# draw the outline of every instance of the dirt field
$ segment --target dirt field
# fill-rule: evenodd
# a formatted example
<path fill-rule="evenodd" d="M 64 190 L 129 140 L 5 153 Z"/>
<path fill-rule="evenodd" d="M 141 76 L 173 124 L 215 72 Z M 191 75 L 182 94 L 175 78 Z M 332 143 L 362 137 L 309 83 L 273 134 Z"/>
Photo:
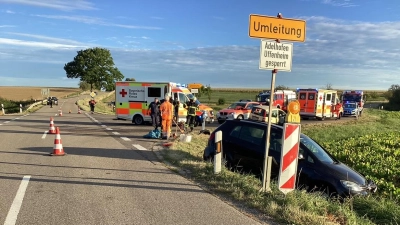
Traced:
<path fill-rule="evenodd" d="M 41 89 L 43 89 L 43 87 L 16 87 L 0 86 L 0 97 L 3 98 L 10 100 L 19 101 L 34 99 L 39 100 L 44 98 L 41 95 Z M 60 98 L 80 91 L 80 89 L 78 88 L 49 88 L 50 90 L 50 96 L 54 96 Z"/>

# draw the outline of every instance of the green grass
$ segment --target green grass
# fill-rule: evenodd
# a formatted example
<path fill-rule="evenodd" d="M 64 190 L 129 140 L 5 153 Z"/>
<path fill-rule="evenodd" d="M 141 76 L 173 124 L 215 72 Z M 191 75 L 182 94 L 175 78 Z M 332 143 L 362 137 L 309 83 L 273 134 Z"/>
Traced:
<path fill-rule="evenodd" d="M 207 142 L 208 136 L 204 135 L 193 135 L 192 142 L 188 143 L 175 142 L 173 146 L 162 151 L 165 160 L 177 167 L 190 172 L 188 177 L 204 185 L 212 191 L 266 214 L 281 222 L 293 224 L 329 224 L 333 222 L 337 224 L 400 224 L 400 206 L 391 194 L 381 190 L 390 190 L 390 187 L 382 185 L 388 181 L 378 182 L 379 193 L 366 198 L 358 197 L 351 198 L 343 203 L 339 203 L 335 201 L 329 201 L 315 194 L 306 193 L 302 191 L 296 190 L 285 196 L 278 190 L 276 183 L 272 182 L 272 193 L 260 193 L 261 183 L 254 175 L 235 173 L 224 168 L 220 174 L 214 175 L 213 170 L 213 164 L 202 161 L 202 154 Z M 371 174 L 372 169 L 376 166 L 392 167 L 390 163 L 385 163 L 385 157 L 369 166 L 362 165 L 363 159 L 357 155 L 368 156 L 369 147 L 367 146 L 380 141 L 373 135 L 390 133 L 389 138 L 382 141 L 391 146 L 391 151 L 400 151 L 400 147 L 396 138 L 400 137 L 400 133 L 393 137 L 393 133 L 399 132 L 400 118 L 400 113 L 368 109 L 360 120 L 352 120 L 347 122 L 327 124 L 312 124 L 302 125 L 302 132 L 308 135 L 327 147 L 330 152 L 338 157 L 351 167 L 371 177 L 386 176 L 386 173 Z M 384 154 L 384 151 L 376 151 L 372 154 Z M 359 159 L 352 161 L 345 158 Z M 388 148 L 384 145 L 380 150 Z M 392 160 L 396 162 L 395 156 Z"/>
<path fill-rule="evenodd" d="M 105 114 L 112 115 L 116 114 L 112 111 L 112 107 L 108 106 L 109 99 L 115 99 L 115 95 L 114 93 L 106 92 L 102 92 L 98 91 L 98 95 L 94 98 L 97 103 L 95 107 L 95 112 Z M 87 98 L 79 100 L 78 102 L 79 108 L 80 106 L 82 110 L 86 111 L 90 111 L 89 101 L 91 98 L 92 97 L 87 97 Z"/>

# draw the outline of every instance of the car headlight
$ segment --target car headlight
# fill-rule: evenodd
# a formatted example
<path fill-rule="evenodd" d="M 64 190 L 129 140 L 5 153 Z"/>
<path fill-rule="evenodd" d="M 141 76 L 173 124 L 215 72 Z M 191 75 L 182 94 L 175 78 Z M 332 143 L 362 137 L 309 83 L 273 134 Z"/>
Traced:
<path fill-rule="evenodd" d="M 363 190 L 361 186 L 356 183 L 355 183 L 351 181 L 348 181 L 343 180 L 339 181 L 341 182 L 343 186 L 350 190 L 350 191 L 359 192 Z"/>

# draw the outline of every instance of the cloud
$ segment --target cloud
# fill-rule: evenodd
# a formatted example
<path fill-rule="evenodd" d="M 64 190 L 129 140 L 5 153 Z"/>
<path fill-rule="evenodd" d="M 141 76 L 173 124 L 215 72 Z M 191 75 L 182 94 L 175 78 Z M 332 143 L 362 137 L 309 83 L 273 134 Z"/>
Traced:
<path fill-rule="evenodd" d="M 123 28 L 132 29 L 138 29 L 155 30 L 159 30 L 163 29 L 158 27 L 144 26 L 140 26 L 130 25 L 120 24 L 108 22 L 100 18 L 95 17 L 83 16 L 74 16 L 54 15 L 32 15 L 34 16 L 44 18 L 52 19 L 67 20 L 82 23 L 88 24 L 92 24 L 104 26 L 110 26 Z"/>
<path fill-rule="evenodd" d="M 68 44 L 54 43 L 45 42 L 29 41 L 20 40 L 16 39 L 0 38 L 0 45 L 17 46 L 29 47 L 34 48 L 41 48 L 60 49 L 69 49 L 86 48 L 87 46 L 72 45 Z"/>
<path fill-rule="evenodd" d="M 19 4 L 23 5 L 27 5 L 39 7 L 50 8 L 64 11 L 79 10 L 95 10 L 94 4 L 88 1 L 84 0 L 67 0 L 69 1 L 61 0 L 50 0 L 52 1 L 46 0 L 0 0 L 0 3 Z"/>
<path fill-rule="evenodd" d="M 307 20 L 307 37 L 305 43 L 294 43 L 293 67 L 291 72 L 278 72 L 276 83 L 292 87 L 322 87 L 329 83 L 335 88 L 352 88 L 385 90 L 392 84 L 400 84 L 400 68 L 398 62 L 400 55 L 400 48 L 397 43 L 400 38 L 400 22 L 381 22 L 377 23 L 367 22 L 335 20 L 323 17 L 302 17 Z M 179 43 L 169 43 L 177 49 L 151 50 L 143 43 L 136 43 L 136 48 L 110 48 L 116 66 L 127 76 L 133 73 L 136 80 L 149 81 L 169 80 L 184 83 L 197 82 L 211 84 L 212 87 L 232 87 L 267 88 L 270 84 L 271 71 L 258 70 L 260 49 L 259 40 L 254 40 L 253 45 L 245 46 L 235 46 L 200 47 L 188 49 L 179 49 Z M 64 64 L 72 59 L 76 54 L 74 47 L 80 46 L 71 42 L 67 42 L 53 38 L 60 46 L 52 46 L 49 37 L 47 42 L 43 37 L 41 43 L 24 41 L 24 48 L 16 49 L 11 49 L 12 44 L 21 44 L 9 38 L 6 46 L 0 38 L 0 66 L 4 68 L 14 64 L 24 63 L 24 68 L 16 66 L 14 70 L 35 77 L 37 73 L 34 69 L 26 70 L 32 62 L 45 64 L 44 68 L 52 69 L 61 76 L 66 73 L 62 69 Z M 155 39 L 152 48 L 161 49 L 168 44 Z"/>
<path fill-rule="evenodd" d="M 57 38 L 40 35 L 30 34 L 24 33 L 8 32 L 4 32 L 7 34 L 19 36 L 35 38 L 36 39 L 48 41 L 48 42 L 69 44 L 76 45 L 81 45 L 83 44 L 77 41 L 67 39 Z"/>
<path fill-rule="evenodd" d="M 15 12 L 10 10 L 9 10 L 4 11 L 8 14 L 15 14 Z"/>
<path fill-rule="evenodd" d="M 0 28 L 7 28 L 16 27 L 14 25 L 0 25 Z"/>
<path fill-rule="evenodd" d="M 339 7 L 352 7 L 359 6 L 355 4 L 350 0 L 322 0 L 322 3 L 325 4 L 326 4 Z"/>

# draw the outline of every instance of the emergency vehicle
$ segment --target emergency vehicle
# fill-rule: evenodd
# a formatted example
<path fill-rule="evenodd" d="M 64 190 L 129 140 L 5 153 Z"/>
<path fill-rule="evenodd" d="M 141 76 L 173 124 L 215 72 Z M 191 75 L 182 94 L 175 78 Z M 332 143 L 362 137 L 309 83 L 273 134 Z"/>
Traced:
<path fill-rule="evenodd" d="M 315 117 L 319 120 L 323 120 L 326 118 L 336 118 L 340 119 L 343 113 L 343 108 L 339 100 L 338 95 L 336 90 L 312 89 L 297 89 L 298 100 L 300 104 L 300 114 L 301 118 L 306 119 Z"/>
<path fill-rule="evenodd" d="M 295 92 L 291 90 L 276 90 L 274 93 L 274 99 L 272 105 L 273 106 L 279 109 L 281 109 L 285 111 L 287 106 L 292 100 L 296 100 L 296 92 Z M 270 91 L 264 91 L 255 97 L 257 98 L 256 102 L 257 101 L 264 105 L 269 105 L 270 97 Z"/>
<path fill-rule="evenodd" d="M 360 113 L 362 112 L 364 104 L 364 98 L 363 91 L 361 90 L 347 90 L 343 91 L 341 99 L 343 104 L 350 103 L 357 103 L 358 105 L 358 109 Z"/>
<path fill-rule="evenodd" d="M 183 104 L 190 100 L 188 99 L 195 96 L 185 87 L 188 85 L 171 82 L 148 82 L 126 81 L 117 81 L 115 91 L 116 95 L 115 104 L 115 111 L 117 119 L 129 120 L 136 124 L 142 124 L 145 122 L 151 122 L 151 116 L 147 114 L 150 103 L 154 101 L 155 97 L 161 101 L 168 92 L 174 101 L 179 100 L 178 122 L 186 122 L 187 110 L 183 108 Z M 199 106 L 199 111 L 195 112 L 199 117 L 205 110 L 208 115 L 206 122 L 213 122 L 214 118 L 213 109 L 205 105 L 200 103 L 200 101 L 196 99 L 196 101 Z"/>

